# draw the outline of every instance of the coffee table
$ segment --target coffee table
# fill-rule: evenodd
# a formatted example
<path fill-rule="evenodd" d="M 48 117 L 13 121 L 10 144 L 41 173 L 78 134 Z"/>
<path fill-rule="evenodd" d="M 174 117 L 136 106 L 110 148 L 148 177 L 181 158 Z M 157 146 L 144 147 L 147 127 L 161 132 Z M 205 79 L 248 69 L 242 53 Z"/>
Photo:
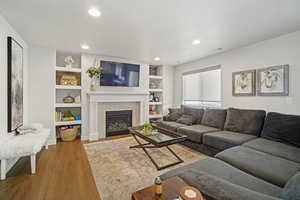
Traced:
<path fill-rule="evenodd" d="M 141 148 L 149 158 L 153 164 L 154 164 L 158 171 L 181 163 L 184 162 L 169 146 L 175 144 L 179 143 L 184 141 L 188 137 L 175 134 L 171 136 L 161 132 L 156 133 L 158 134 L 152 135 L 153 134 L 147 135 L 142 132 L 143 127 L 137 127 L 135 128 L 129 128 L 130 132 L 138 143 L 138 145 L 132 146 L 129 148 Z M 149 153 L 146 149 L 166 147 L 169 151 L 171 154 L 175 156 L 177 160 L 173 163 L 162 166 L 159 166 L 157 163 Z M 143 144 L 138 138 L 139 138 L 147 142 Z"/>
<path fill-rule="evenodd" d="M 163 191 L 162 195 L 158 197 L 158 196 L 155 195 L 155 187 L 154 185 L 140 190 L 132 194 L 132 200 L 169 200 L 172 198 L 179 196 L 180 190 L 183 186 L 184 187 L 189 185 L 183 181 L 180 177 L 175 176 L 164 181 L 163 181 L 162 185 L 163 187 Z"/>

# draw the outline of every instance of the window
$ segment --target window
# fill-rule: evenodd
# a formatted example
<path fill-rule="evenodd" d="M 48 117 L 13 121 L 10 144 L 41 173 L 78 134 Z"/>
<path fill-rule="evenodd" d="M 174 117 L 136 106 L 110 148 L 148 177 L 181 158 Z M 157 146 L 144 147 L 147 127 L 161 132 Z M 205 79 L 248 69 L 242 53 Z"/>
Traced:
<path fill-rule="evenodd" d="M 219 107 L 221 106 L 221 71 L 220 67 L 218 67 L 208 71 L 207 70 L 201 71 L 185 74 L 183 76 L 183 103 L 185 104 L 189 104 L 202 106 Z"/>

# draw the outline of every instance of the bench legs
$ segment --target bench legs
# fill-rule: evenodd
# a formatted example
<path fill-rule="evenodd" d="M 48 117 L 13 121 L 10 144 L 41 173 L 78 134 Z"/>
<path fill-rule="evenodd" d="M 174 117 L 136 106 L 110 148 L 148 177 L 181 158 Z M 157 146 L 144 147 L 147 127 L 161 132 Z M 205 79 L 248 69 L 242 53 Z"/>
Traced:
<path fill-rule="evenodd" d="M 34 174 L 36 173 L 36 154 L 30 156 L 31 166 L 31 173 Z"/>
<path fill-rule="evenodd" d="M 2 160 L 1 161 L 1 180 L 5 180 L 6 178 L 6 164 L 8 162 L 4 159 Z"/>

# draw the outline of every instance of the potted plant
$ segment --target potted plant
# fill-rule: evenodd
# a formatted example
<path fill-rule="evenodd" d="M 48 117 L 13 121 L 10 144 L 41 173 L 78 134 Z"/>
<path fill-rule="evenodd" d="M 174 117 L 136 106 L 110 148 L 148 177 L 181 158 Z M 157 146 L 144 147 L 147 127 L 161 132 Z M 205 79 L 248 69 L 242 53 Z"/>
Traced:
<path fill-rule="evenodd" d="M 97 85 L 98 80 L 100 80 L 100 76 L 101 76 L 103 72 L 103 68 L 101 67 L 95 66 L 91 66 L 93 67 L 88 68 L 87 72 L 86 72 L 91 79 L 91 86 L 90 88 L 92 92 L 95 88 L 96 83 Z"/>
<path fill-rule="evenodd" d="M 154 129 L 152 125 L 150 124 L 152 123 L 145 123 L 143 126 L 143 130 L 146 135 L 147 135 L 151 134 Z"/>

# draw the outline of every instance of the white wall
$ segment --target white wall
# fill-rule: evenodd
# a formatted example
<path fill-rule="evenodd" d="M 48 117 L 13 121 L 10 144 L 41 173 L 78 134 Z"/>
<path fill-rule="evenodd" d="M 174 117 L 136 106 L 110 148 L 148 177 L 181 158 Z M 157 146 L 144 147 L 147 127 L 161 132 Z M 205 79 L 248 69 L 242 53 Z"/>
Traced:
<path fill-rule="evenodd" d="M 30 75 L 29 86 L 30 84 L 29 97 L 30 100 L 29 105 L 29 111 L 30 109 L 29 117 L 30 121 L 36 123 L 42 123 L 45 127 L 50 128 L 51 132 L 51 137 L 49 143 L 54 145 L 56 142 L 56 136 L 54 126 L 54 121 L 55 115 L 54 110 L 55 96 L 55 88 L 54 90 L 55 82 L 55 75 L 56 57 L 56 53 L 55 49 L 51 49 L 32 45 L 30 45 L 29 52 L 29 60 L 30 66 L 29 71 Z"/>
<path fill-rule="evenodd" d="M 29 112 L 28 107 L 28 54 L 28 47 L 26 43 L 22 38 L 6 21 L 1 15 L 0 18 L 0 136 L 6 134 L 7 134 L 7 37 L 10 36 L 20 43 L 23 48 L 24 61 L 23 80 L 24 94 L 23 92 L 24 100 L 23 98 L 24 108 L 24 123 L 28 123 L 29 119 L 28 116 Z M 14 164 L 15 160 L 13 160 L 8 162 L 8 169 Z"/>
<path fill-rule="evenodd" d="M 168 112 L 168 108 L 174 107 L 173 106 L 173 101 L 174 83 L 175 67 L 173 66 L 163 66 L 163 110 L 164 114 L 167 114 Z"/>
<path fill-rule="evenodd" d="M 234 50 L 202 59 L 195 62 L 179 66 L 176 67 L 175 74 L 174 106 L 179 106 L 182 102 L 182 94 L 177 92 L 182 90 L 182 83 L 181 78 L 183 73 L 203 68 L 220 65 L 222 70 L 222 95 L 223 107 L 230 107 L 228 106 L 243 108 L 262 109 L 279 112 L 295 114 L 300 114 L 300 92 L 299 88 L 300 82 L 299 75 L 300 77 L 300 31 L 292 33 L 273 39 L 265 41 L 239 49 Z M 290 64 L 290 95 L 287 97 L 232 97 L 232 73 L 237 71 L 261 68 L 281 64 Z"/>

